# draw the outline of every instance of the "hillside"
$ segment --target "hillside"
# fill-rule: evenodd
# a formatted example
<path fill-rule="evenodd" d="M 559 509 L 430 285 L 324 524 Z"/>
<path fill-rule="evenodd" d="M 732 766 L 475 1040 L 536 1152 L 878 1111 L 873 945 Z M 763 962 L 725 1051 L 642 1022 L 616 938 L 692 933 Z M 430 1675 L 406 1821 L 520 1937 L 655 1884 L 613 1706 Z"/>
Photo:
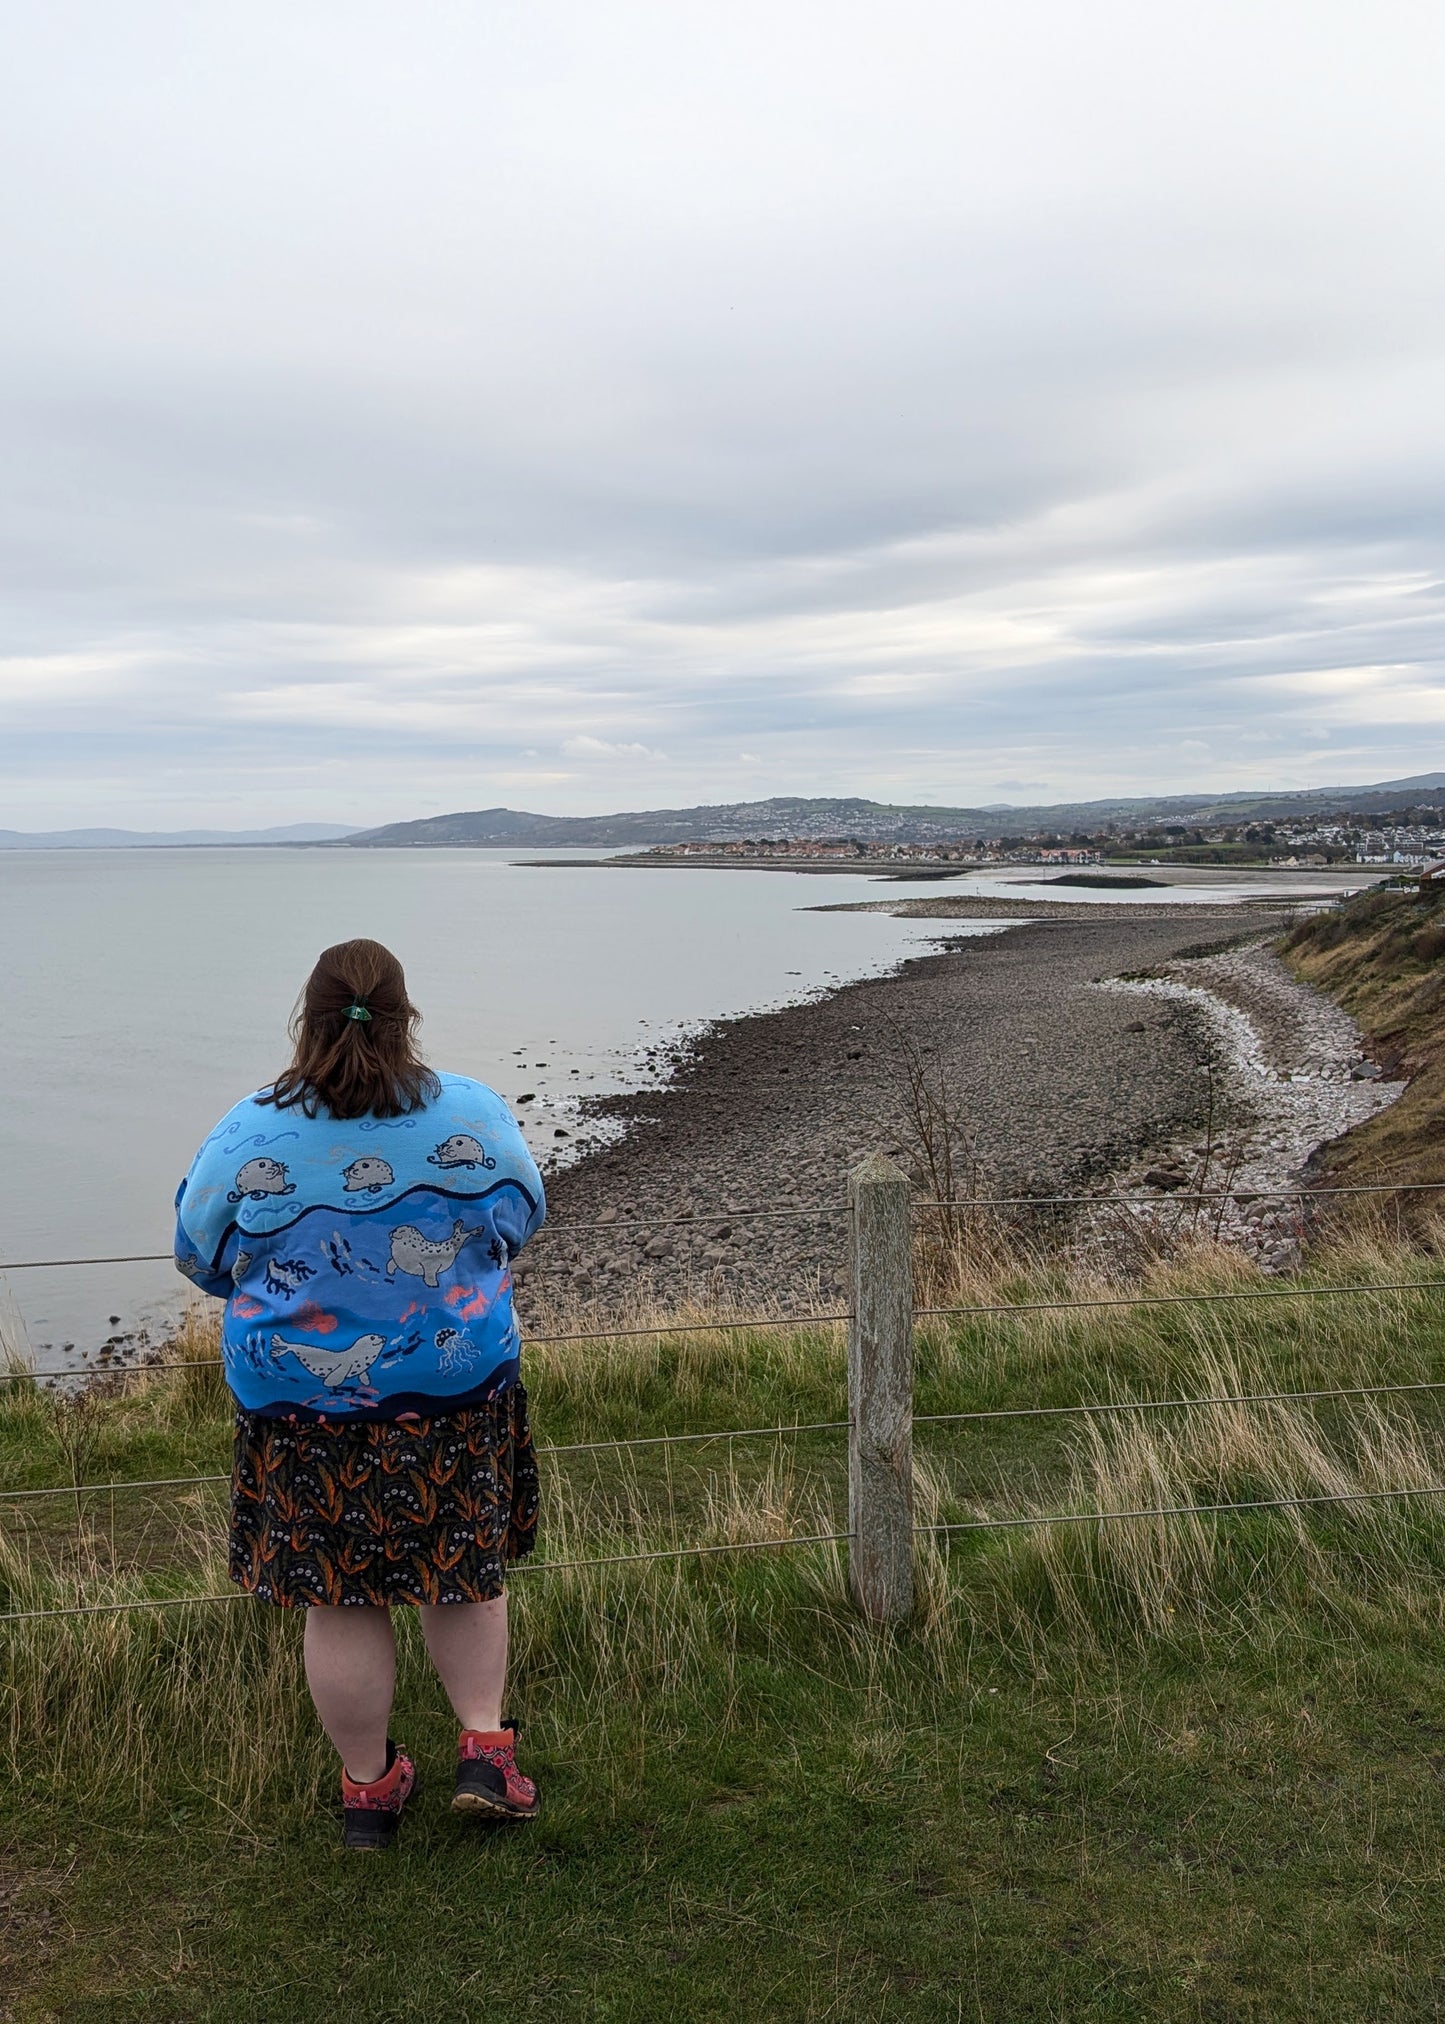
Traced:
<path fill-rule="evenodd" d="M 928 841 L 941 836 L 991 837 L 1027 836 L 1042 831 L 1093 831 L 1112 823 L 1206 823 L 1393 810 L 1445 801 L 1445 772 L 1374 784 L 1293 791 L 1106 799 L 1068 804 L 976 807 L 886 804 L 862 798 L 778 797 L 760 801 L 561 817 L 495 807 L 399 822 L 352 834 L 344 841 L 356 847 L 455 846 L 609 848 L 774 836 Z"/>
<path fill-rule="evenodd" d="M 1445 905 L 1445 888 L 1411 886 L 1387 887 L 1363 893 L 1301 923 L 1281 945 L 1286 959 L 1299 975 L 1333 997 L 1359 1021 L 1371 1053 L 1390 1076 L 1407 1076 L 1409 1085 L 1396 1103 L 1334 1144 L 1321 1163 L 1326 1174 L 1340 1185 L 1370 1181 L 1445 1182 Z"/>

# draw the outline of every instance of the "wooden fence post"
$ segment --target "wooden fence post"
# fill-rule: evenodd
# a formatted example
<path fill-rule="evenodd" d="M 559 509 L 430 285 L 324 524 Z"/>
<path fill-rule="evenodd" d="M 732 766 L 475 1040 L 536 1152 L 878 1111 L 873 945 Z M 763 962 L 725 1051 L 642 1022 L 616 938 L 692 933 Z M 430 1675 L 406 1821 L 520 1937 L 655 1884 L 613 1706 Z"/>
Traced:
<path fill-rule="evenodd" d="M 848 1366 L 850 1413 L 849 1475 L 850 1584 L 854 1600 L 863 1614 L 876 1623 L 899 1623 L 911 1614 L 913 1597 L 912 1419 L 913 1415 L 913 1354 L 911 1188 L 907 1176 L 880 1154 L 870 1154 L 849 1176 L 851 1311 Z"/>

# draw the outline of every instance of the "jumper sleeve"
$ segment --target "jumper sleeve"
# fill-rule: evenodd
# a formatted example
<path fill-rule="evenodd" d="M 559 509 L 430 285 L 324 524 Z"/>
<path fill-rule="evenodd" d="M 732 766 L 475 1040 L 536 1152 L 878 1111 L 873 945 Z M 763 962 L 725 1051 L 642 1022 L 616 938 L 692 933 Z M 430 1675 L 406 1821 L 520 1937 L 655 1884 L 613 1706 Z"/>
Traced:
<path fill-rule="evenodd" d="M 542 1177 L 520 1128 L 506 1104 L 495 1097 L 496 1111 L 489 1134 L 504 1165 L 503 1169 L 518 1183 L 535 1205 L 528 1214 L 521 1199 L 509 1199 L 499 1204 L 495 1214 L 496 1227 L 514 1258 L 544 1224 L 546 1217 L 546 1201 Z"/>
<path fill-rule="evenodd" d="M 176 1193 L 175 1263 L 178 1271 L 201 1291 L 218 1298 L 227 1298 L 233 1290 L 232 1268 L 241 1249 L 242 1237 L 234 1204 L 240 1199 L 231 1186 L 236 1154 L 228 1150 L 227 1127 L 243 1106 L 237 1106 L 200 1147 Z"/>
<path fill-rule="evenodd" d="M 187 1183 L 183 1181 L 176 1195 L 176 1224 L 174 1244 L 174 1259 L 177 1270 L 200 1291 L 217 1298 L 227 1299 L 233 1291 L 232 1267 L 239 1249 L 239 1232 L 233 1224 L 217 1243 L 208 1243 L 202 1231 L 189 1228 L 186 1210 Z"/>

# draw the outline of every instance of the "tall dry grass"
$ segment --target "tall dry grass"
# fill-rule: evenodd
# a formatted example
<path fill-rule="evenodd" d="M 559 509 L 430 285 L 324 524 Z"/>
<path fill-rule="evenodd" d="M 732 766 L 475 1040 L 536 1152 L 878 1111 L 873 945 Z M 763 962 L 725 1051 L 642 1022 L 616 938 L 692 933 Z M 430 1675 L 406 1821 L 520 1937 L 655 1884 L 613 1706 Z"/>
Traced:
<path fill-rule="evenodd" d="M 246 1816 L 265 1800 L 322 1788 L 328 1756 L 303 1691 L 300 1616 L 231 1594 L 216 1523 L 193 1508 L 178 1515 L 176 1554 L 163 1592 L 195 1601 L 165 1609 L 53 1615 L 4 1625 L 0 1761 L 12 1777 L 59 1776 L 77 1802 L 124 1799 L 142 1811 L 174 1786 L 178 1764 L 197 1794 Z M 785 1665 L 789 1641 L 781 1628 L 800 1604 L 848 1621 L 844 1562 L 836 1548 L 820 1547 L 773 1567 L 754 1565 L 740 1582 L 730 1556 L 612 1564 L 608 1556 L 666 1551 L 680 1530 L 623 1474 L 600 1525 L 553 1496 L 545 1521 L 549 1559 L 570 1563 L 553 1572 L 526 1566 L 514 1575 L 515 1669 L 530 1704 L 565 1706 L 567 1726 L 603 1734 L 622 1710 L 663 1711 L 680 1699 L 695 1705 L 731 1696 L 743 1636 L 776 1635 L 778 1662 Z M 814 1489 L 781 1453 L 767 1471 L 761 1497 L 724 1467 L 711 1472 L 705 1518 L 687 1537 L 706 1546 L 830 1531 L 837 1521 Z M 59 1567 L 0 1534 L 0 1588 L 7 1611 L 57 1611 L 157 1595 L 157 1581 L 118 1572 L 102 1551 Z M 398 1611 L 401 1698 L 439 1700 L 408 1611 Z"/>
<path fill-rule="evenodd" d="M 1206 1304 L 1198 1295 L 1265 1285 L 1240 1257 L 1206 1244 L 1140 1274 L 1136 1291 L 1188 1296 L 1181 1306 L 1084 1309 L 929 1322 L 919 1332 L 919 1378 L 960 1410 L 1000 1397 L 1187 1398 L 1184 1408 L 1078 1419 L 1040 1461 L 1017 1460 L 997 1497 L 962 1492 L 957 1461 L 988 1434 L 932 1443 L 916 1463 L 918 1613 L 907 1633 L 879 1639 L 847 1603 L 846 1549 L 836 1545 L 613 1565 L 610 1558 L 693 1543 L 727 1545 L 841 1530 L 839 1455 L 805 1465 L 786 1437 L 735 1451 L 722 1441 L 694 1462 L 620 1450 L 597 1466 L 585 1495 L 564 1459 L 546 1469 L 545 1554 L 577 1565 L 516 1575 L 518 1687 L 543 1722 L 607 1737 L 622 1715 L 726 1724 L 737 1717 L 746 1665 L 762 1653 L 780 1681 L 842 1675 L 867 1691 L 890 1665 L 956 1681 L 979 1655 L 1041 1673 L 1096 1663 L 1113 1648 L 1214 1638 L 1318 1640 L 1321 1652 L 1371 1619 L 1438 1625 L 1445 1588 L 1445 1499 L 1347 1500 L 1445 1483 L 1445 1433 L 1405 1402 L 1251 1402 L 1250 1393 L 1445 1377 L 1445 1309 L 1438 1294 L 1373 1295 L 1361 1300 Z M 118 1793 L 142 1809 L 182 1782 L 245 1817 L 263 1800 L 323 1789 L 327 1757 L 303 1694 L 299 1621 L 241 1600 L 10 1623 L 1 1630 L 0 1761 L 16 1777 L 43 1768 L 79 1800 Z M 695 1408 L 739 1426 L 787 1418 L 778 1401 L 838 1398 L 844 1347 L 837 1327 L 704 1334 L 690 1312 L 665 1335 L 534 1345 L 526 1374 L 542 1418 L 603 1437 L 633 1431 L 646 1411 L 682 1428 Z M 126 1572 L 82 1527 L 71 1558 L 35 1552 L 13 1528 L 0 1533 L 0 1607 L 13 1611 L 227 1591 L 219 1503 L 196 1495 L 175 1501 L 174 1549 L 162 1574 Z M 159 1367 L 114 1381 L 106 1396 L 117 1425 L 219 1425 L 230 1405 L 215 1369 L 182 1369 L 214 1353 L 213 1323 L 199 1313 Z M 1118 1280 L 975 1251 L 961 1284 L 981 1302 L 1119 1297 Z M 1432 1259 L 1366 1231 L 1319 1263 L 1331 1285 L 1432 1276 Z M 1238 1517 L 1148 1517 L 1065 1525 L 1058 1513 L 1144 1511 L 1321 1496 L 1345 1501 Z M 21 1437 L 52 1440 L 56 1401 L 21 1384 L 0 1410 Z M 433 1699 L 414 1627 L 402 1612 L 402 1699 Z M 1038 1518 L 1028 1529 L 948 1534 L 933 1527 L 1008 1514 Z"/>
<path fill-rule="evenodd" d="M 1192 1378 L 1201 1402 L 1179 1409 L 1083 1419 L 1073 1436 L 1069 1470 L 1046 1501 L 1031 1499 L 1038 1526 L 1013 1534 L 976 1587 L 978 1613 L 1004 1643 L 1046 1672 L 1054 1654 L 1222 1634 L 1264 1644 L 1331 1637 L 1374 1618 L 1445 1624 L 1445 1497 L 1424 1494 L 1445 1488 L 1445 1437 L 1397 1401 L 1362 1397 L 1341 1413 L 1325 1402 L 1251 1399 L 1277 1384 L 1277 1367 L 1237 1349 L 1202 1358 Z M 1058 1512 L 1129 1514 L 1101 1522 L 1057 1523 Z M 1198 1508 L 1220 1505 L 1270 1507 L 1223 1514 Z"/>

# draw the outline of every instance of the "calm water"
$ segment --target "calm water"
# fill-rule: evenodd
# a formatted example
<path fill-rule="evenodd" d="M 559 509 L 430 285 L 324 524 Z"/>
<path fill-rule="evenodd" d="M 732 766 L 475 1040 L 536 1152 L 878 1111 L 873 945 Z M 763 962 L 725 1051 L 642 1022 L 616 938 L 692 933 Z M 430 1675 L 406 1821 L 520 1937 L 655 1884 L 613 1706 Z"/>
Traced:
<path fill-rule="evenodd" d="M 569 1150 L 577 1094 L 636 1087 L 650 1079 L 644 1050 L 695 1023 L 784 1001 L 891 965 L 939 935 L 938 924 L 806 910 L 831 902 L 897 894 L 853 874 L 802 878 L 737 871 L 631 872 L 520 863 L 502 851 L 182 850 L 0 853 L 0 1008 L 5 1094 L 0 1116 L 0 1260 L 164 1251 L 170 1244 L 173 1193 L 200 1139 L 232 1102 L 273 1075 L 286 1057 L 285 1026 L 297 993 L 320 947 L 356 935 L 373 935 L 398 951 L 425 1017 L 424 1044 L 434 1062 L 484 1079 L 511 1099 L 533 1090 L 539 1101 L 523 1110 L 538 1157 Z M 178 1298 L 179 1283 L 166 1266 L 13 1272 L 0 1282 L 0 1326 L 54 1366 L 66 1341 L 88 1352 L 112 1334 L 162 1317 Z"/>

